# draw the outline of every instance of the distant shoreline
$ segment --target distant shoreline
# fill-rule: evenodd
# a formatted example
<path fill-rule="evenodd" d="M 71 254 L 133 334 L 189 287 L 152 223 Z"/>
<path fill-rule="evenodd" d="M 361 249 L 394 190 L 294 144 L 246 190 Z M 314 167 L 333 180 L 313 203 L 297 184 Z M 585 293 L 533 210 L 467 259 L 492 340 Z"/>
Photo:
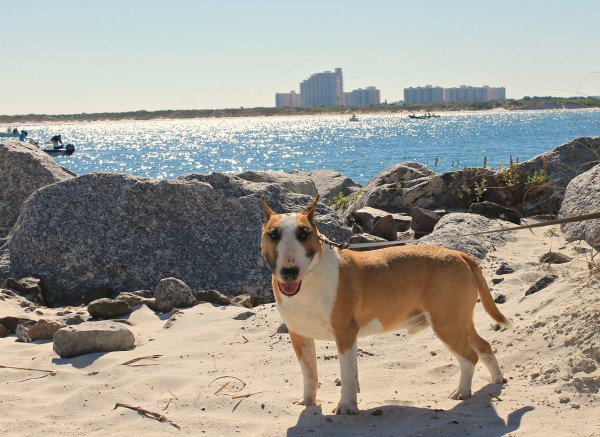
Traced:
<path fill-rule="evenodd" d="M 554 110 L 577 109 L 600 109 L 600 99 L 580 99 L 540 98 L 536 99 L 508 100 L 503 102 L 488 102 L 418 105 L 406 105 L 384 104 L 376 106 L 344 107 L 281 108 L 267 107 L 200 110 L 169 110 L 147 111 L 146 110 L 109 113 L 87 113 L 56 115 L 40 114 L 6 115 L 0 115 L 0 123 L 9 125 L 27 123 L 60 122 L 120 121 L 125 120 L 170 120 L 216 118 L 231 118 L 254 117 L 289 116 L 372 114 L 417 114 L 422 113 L 449 114 L 477 112 L 509 112 L 523 110 Z"/>

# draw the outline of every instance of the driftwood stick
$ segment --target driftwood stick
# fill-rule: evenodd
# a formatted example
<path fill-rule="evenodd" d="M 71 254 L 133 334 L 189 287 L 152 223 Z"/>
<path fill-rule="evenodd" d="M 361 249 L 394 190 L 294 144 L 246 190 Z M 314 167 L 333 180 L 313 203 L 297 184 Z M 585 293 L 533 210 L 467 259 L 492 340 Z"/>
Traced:
<path fill-rule="evenodd" d="M 0 368 L 12 369 L 17 370 L 32 371 L 41 372 L 45 372 L 51 375 L 51 376 L 55 376 L 56 375 L 56 371 L 51 370 L 39 369 L 26 368 L 9 366 L 4 365 L 0 365 Z"/>
<path fill-rule="evenodd" d="M 246 383 L 242 380 L 234 376 L 222 376 L 212 380 L 207 386 L 209 386 L 214 382 L 221 379 L 227 378 L 231 378 L 236 380 L 242 383 L 242 387 L 238 390 L 236 391 L 241 391 L 246 385 Z M 220 391 L 219 389 L 218 391 Z"/>
<path fill-rule="evenodd" d="M 161 357 L 163 355 L 155 354 L 157 355 L 152 355 L 139 357 L 132 359 L 123 363 L 120 364 L 122 365 L 130 365 L 137 362 L 141 360 L 148 359 L 157 359 Z"/>
<path fill-rule="evenodd" d="M 153 412 L 142 407 L 137 406 L 133 406 L 126 404 L 121 403 L 117 403 L 113 409 L 113 410 L 119 407 L 127 408 L 133 410 L 150 418 L 157 420 L 161 422 L 166 422 L 170 424 L 177 429 L 181 431 L 181 427 L 176 424 L 169 419 L 165 416 L 159 413 Z"/>

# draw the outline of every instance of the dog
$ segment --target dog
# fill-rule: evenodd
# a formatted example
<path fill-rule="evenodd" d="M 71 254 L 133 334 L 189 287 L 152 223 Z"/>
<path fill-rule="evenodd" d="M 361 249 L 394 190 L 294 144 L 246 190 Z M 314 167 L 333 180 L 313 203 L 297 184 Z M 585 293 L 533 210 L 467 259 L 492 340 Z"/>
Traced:
<path fill-rule="evenodd" d="M 264 216 L 261 240 L 261 253 L 272 274 L 272 287 L 278 310 L 288 329 L 292 345 L 300 364 L 303 380 L 303 397 L 295 403 L 306 406 L 315 405 L 318 383 L 315 340 L 335 340 L 339 358 L 341 377 L 341 397 L 335 412 L 344 415 L 358 413 L 357 396 L 359 389 L 357 361 L 357 338 L 402 328 L 413 334 L 430 326 L 444 344 L 457 358 L 460 369 L 459 385 L 449 396 L 453 399 L 467 399 L 470 395 L 475 365 L 480 358 L 490 372 L 492 384 L 506 383 L 490 344 L 478 335 L 473 324 L 473 311 L 478 295 L 487 313 L 497 322 L 508 327 L 511 322 L 497 309 L 478 263 L 466 253 L 435 246 L 417 245 L 398 246 L 364 252 L 340 250 L 322 242 L 314 217 L 318 196 L 303 210 L 295 213 L 277 214 L 261 199 Z"/>

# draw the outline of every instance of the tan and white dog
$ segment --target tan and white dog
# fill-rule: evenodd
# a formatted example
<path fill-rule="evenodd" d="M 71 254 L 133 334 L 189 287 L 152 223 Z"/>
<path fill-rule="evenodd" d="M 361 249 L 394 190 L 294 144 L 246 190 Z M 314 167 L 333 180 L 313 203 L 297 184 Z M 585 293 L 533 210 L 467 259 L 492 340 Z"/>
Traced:
<path fill-rule="evenodd" d="M 315 405 L 318 384 L 315 339 L 336 341 L 341 371 L 341 398 L 336 409 L 337 414 L 358 414 L 357 397 L 359 390 L 357 360 L 357 338 L 402 328 L 414 333 L 430 326 L 445 345 L 457 358 L 460 368 L 459 384 L 449 397 L 462 400 L 470 396 L 475 365 L 480 358 L 490 371 L 492 383 L 501 384 L 505 381 L 490 344 L 478 335 L 473 324 L 473 311 L 478 295 L 487 313 L 499 323 L 508 326 L 511 322 L 497 309 L 481 271 L 475 260 L 465 253 L 436 246 L 399 246 L 365 252 L 339 250 L 321 242 L 314 217 L 318 196 L 301 213 L 275 214 L 263 198 L 264 224 L 262 229 L 261 252 L 272 273 L 272 286 L 278 309 L 287 327 L 295 353 L 300 363 L 304 384 L 303 398 L 297 402 L 303 405 Z"/>

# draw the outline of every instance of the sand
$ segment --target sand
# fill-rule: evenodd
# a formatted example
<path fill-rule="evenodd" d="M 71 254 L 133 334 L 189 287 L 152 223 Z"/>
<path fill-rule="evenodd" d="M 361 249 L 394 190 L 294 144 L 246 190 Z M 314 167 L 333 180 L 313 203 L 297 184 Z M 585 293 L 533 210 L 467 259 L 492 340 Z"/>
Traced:
<path fill-rule="evenodd" d="M 501 436 L 600 435 L 600 321 L 600 274 L 589 271 L 590 253 L 579 253 L 586 243 L 568 244 L 555 228 L 515 231 L 518 240 L 488 254 L 482 265 L 489 284 L 503 261 L 520 267 L 492 289 L 493 295 L 504 294 L 507 302 L 498 306 L 515 323 L 512 330 L 497 330 L 479 303 L 476 307 L 475 324 L 481 335 L 492 343 L 508 383 L 503 386 L 491 385 L 483 365 L 478 363 L 473 383 L 473 397 L 460 402 L 446 398 L 458 383 L 458 363 L 429 329 L 411 336 L 404 331 L 359 339 L 360 414 L 356 416 L 336 416 L 332 414 L 339 397 L 339 368 L 334 343 L 316 342 L 321 385 L 317 397 L 318 406 L 306 408 L 293 403 L 302 393 L 302 378 L 287 335 L 275 333 L 281 321 L 273 304 L 253 308 L 254 316 L 242 321 L 233 318 L 248 309 L 204 304 L 182 310 L 168 329 L 163 328 L 169 315 L 158 315 L 142 305 L 127 318 L 136 337 L 136 349 L 129 351 L 87 355 L 72 359 L 61 359 L 52 351 L 52 342 L 16 343 L 14 335 L 0 339 L 0 365 L 43 370 L 37 371 L 0 367 L 0 435 L 96 436 L 117 435 L 138 436 L 201 435 L 214 436 L 420 436 Z M 51 317 L 60 309 L 39 308 L 43 314 L 26 313 L 11 300 L 0 301 L 0 316 Z M 559 251 L 573 257 L 573 261 L 559 265 L 541 265 L 539 257 L 550 250 Z M 525 298 L 527 288 L 547 273 L 559 276 L 552 285 Z M 114 409 L 118 402 L 162 415 L 172 422 L 163 421 L 121 406 Z M 146 357 L 128 365 L 123 363 L 142 357 Z"/>

